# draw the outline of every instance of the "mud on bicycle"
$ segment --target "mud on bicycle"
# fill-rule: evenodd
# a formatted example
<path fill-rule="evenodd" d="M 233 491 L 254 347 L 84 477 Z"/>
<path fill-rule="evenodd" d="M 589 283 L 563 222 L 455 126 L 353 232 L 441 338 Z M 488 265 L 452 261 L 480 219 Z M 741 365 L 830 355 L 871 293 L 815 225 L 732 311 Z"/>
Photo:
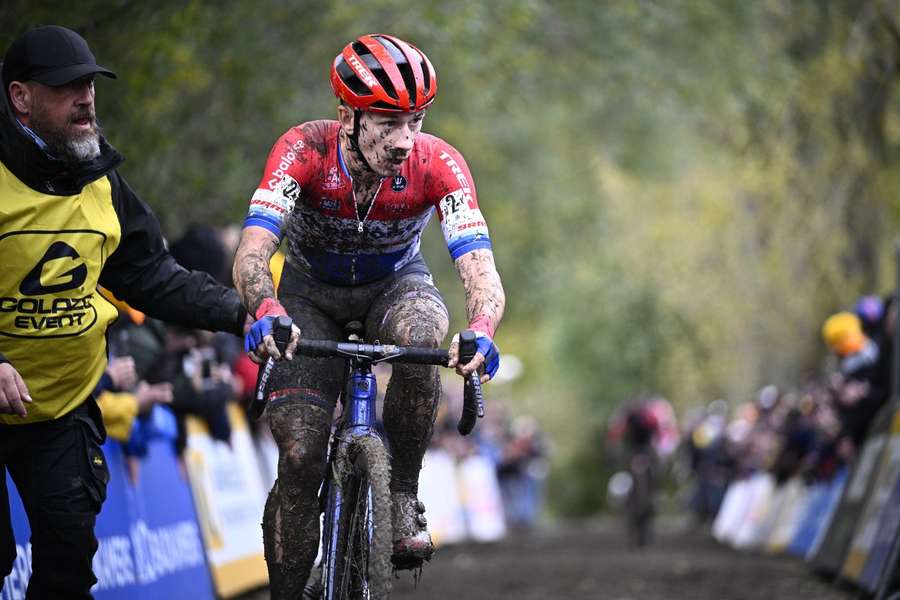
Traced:
<path fill-rule="evenodd" d="M 328 453 L 326 475 L 320 491 L 320 507 L 323 515 L 321 540 L 322 558 L 303 594 L 304 598 L 329 600 L 346 599 L 380 599 L 389 597 L 393 570 L 411 567 L 397 563 L 392 556 L 392 532 L 389 452 L 384 438 L 377 428 L 375 415 L 377 387 L 372 365 L 383 362 L 448 366 L 449 351 L 441 349 L 363 343 L 361 339 L 362 324 L 355 321 L 347 325 L 348 342 L 300 339 L 295 352 L 309 357 L 346 359 L 347 381 L 341 398 L 343 409 L 332 435 Z M 468 435 L 484 412 L 480 380 L 477 373 L 472 373 L 464 384 L 464 404 L 458 427 L 459 434 Z M 265 389 L 274 361 L 270 358 L 261 372 L 257 394 L 251 406 L 251 415 L 257 419 L 266 407 Z M 274 323 L 273 334 L 280 351 L 284 352 L 290 339 L 292 320 L 282 315 Z M 459 348 L 461 360 L 467 362 L 475 356 L 475 334 L 471 330 L 460 333 Z"/>

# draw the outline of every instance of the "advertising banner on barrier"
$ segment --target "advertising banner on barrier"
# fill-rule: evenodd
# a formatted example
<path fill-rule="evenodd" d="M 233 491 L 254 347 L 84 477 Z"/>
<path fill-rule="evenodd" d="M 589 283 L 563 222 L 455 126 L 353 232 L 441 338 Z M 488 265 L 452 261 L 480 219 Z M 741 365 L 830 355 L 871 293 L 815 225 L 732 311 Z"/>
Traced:
<path fill-rule="evenodd" d="M 97 521 L 96 532 L 99 542 L 99 549 L 93 560 L 93 568 L 98 580 L 92 592 L 97 600 L 154 600 L 159 598 L 193 600 L 211 600 L 215 597 L 204 556 L 202 543 L 188 485 L 179 471 L 173 448 L 168 440 L 150 441 L 147 455 L 129 467 L 117 441 L 108 441 L 104 448 L 110 475 L 106 501 Z M 10 498 L 12 520 L 18 555 L 13 572 L 6 580 L 0 600 L 23 600 L 30 575 L 30 532 L 24 510 L 11 480 L 7 480 Z M 133 481 L 129 473 L 137 474 Z"/>
<path fill-rule="evenodd" d="M 892 573 L 889 561 L 893 547 L 900 542 L 900 478 L 895 483 L 892 494 L 887 502 L 865 565 L 859 579 L 860 585 L 871 592 L 875 592 L 884 577 L 890 577 Z"/>
<path fill-rule="evenodd" d="M 811 498 L 811 489 L 804 484 L 800 477 L 795 476 L 782 485 L 784 491 L 781 505 L 774 520 L 766 545 L 766 550 L 771 553 L 779 553 L 784 552 L 794 536 L 801 522 Z"/>
<path fill-rule="evenodd" d="M 734 536 L 749 509 L 751 498 L 749 481 L 745 479 L 740 479 L 731 482 L 728 487 L 719 511 L 714 521 L 712 530 L 714 538 L 721 543 L 734 545 Z"/>
<path fill-rule="evenodd" d="M 876 469 L 873 485 L 868 495 L 851 542 L 849 550 L 841 572 L 841 577 L 858 583 L 863 570 L 879 537 L 880 529 L 900 475 L 900 411 L 894 411 L 887 446 Z M 886 544 L 882 542 L 878 546 L 881 555 L 875 559 L 882 563 L 890 549 L 890 541 Z M 868 590 L 873 591 L 877 583 L 877 579 Z M 896 526 L 892 533 L 896 533 Z"/>
<path fill-rule="evenodd" d="M 756 473 L 749 480 L 748 492 L 750 496 L 747 511 L 737 530 L 734 535 L 733 542 L 735 548 L 742 549 L 749 549 L 758 547 L 766 534 L 775 488 L 774 478 L 768 473 Z"/>
<path fill-rule="evenodd" d="M 474 455 L 462 460 L 458 466 L 459 483 L 462 501 L 465 511 L 468 532 L 471 540 L 483 542 L 500 540 L 506 533 L 505 516 L 494 463 L 484 456 Z"/>
<path fill-rule="evenodd" d="M 249 589 L 265 585 L 269 581 L 264 557 L 261 524 L 266 494 L 256 453 L 246 419 L 237 406 L 232 404 L 227 408 L 232 430 L 230 444 L 212 438 L 203 421 L 189 416 L 187 422 L 188 434 L 186 460 L 207 556 L 216 590 L 220 597 L 229 598 Z"/>
<path fill-rule="evenodd" d="M 426 451 L 419 477 L 419 498 L 425 504 L 429 530 L 436 545 L 452 544 L 464 541 L 466 537 L 466 523 L 457 482 L 455 459 L 446 451 L 441 449 L 430 449 Z"/>
<path fill-rule="evenodd" d="M 822 481 L 815 484 L 810 491 L 808 503 L 794 536 L 787 549 L 789 553 L 806 558 L 817 549 L 817 542 L 821 540 L 840 499 L 847 477 L 847 469 L 842 467 L 829 482 Z"/>
<path fill-rule="evenodd" d="M 886 407 L 877 416 L 871 426 L 869 434 L 851 471 L 846 487 L 827 530 L 811 562 L 816 569 L 829 573 L 837 574 L 843 566 L 858 521 L 866 500 L 869 496 L 876 477 L 877 468 L 886 447 L 893 409 Z"/>

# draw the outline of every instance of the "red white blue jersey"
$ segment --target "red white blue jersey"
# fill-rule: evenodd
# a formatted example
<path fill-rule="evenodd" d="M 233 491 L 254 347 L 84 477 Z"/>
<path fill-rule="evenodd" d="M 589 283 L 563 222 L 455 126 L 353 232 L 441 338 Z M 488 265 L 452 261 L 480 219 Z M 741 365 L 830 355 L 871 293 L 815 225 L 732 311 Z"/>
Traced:
<path fill-rule="evenodd" d="M 287 260 L 321 280 L 338 285 L 362 284 L 381 279 L 408 264 L 419 254 L 421 233 L 436 209 L 452 259 L 481 248 L 491 249 L 487 226 L 479 208 L 470 172 L 461 154 L 441 139 L 424 133 L 418 135 L 411 153 L 396 176 L 384 178 L 363 218 L 358 215 L 350 176 L 343 161 L 338 140 L 340 127 L 337 121 L 320 120 L 304 123 L 289 130 L 277 141 L 268 157 L 263 177 L 251 200 L 244 226 L 260 226 L 287 240 Z"/>

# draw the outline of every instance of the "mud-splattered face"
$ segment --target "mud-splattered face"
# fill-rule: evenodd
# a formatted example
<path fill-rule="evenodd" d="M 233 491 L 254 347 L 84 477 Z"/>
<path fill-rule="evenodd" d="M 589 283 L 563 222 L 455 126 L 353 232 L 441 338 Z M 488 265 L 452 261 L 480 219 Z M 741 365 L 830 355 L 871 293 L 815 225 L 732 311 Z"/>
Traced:
<path fill-rule="evenodd" d="M 408 157 L 413 147 L 416 138 L 421 129 L 425 114 L 425 110 L 414 113 L 382 114 L 363 112 L 360 122 L 359 146 L 373 170 L 383 177 L 391 176 L 400 172 L 402 164 Z"/>

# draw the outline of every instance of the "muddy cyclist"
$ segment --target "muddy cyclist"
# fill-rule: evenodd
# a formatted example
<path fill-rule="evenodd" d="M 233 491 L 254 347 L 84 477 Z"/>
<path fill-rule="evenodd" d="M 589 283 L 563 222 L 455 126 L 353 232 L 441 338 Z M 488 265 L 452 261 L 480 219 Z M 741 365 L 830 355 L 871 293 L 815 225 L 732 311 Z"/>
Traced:
<path fill-rule="evenodd" d="M 420 251 L 420 236 L 433 212 L 437 213 L 449 251 L 465 290 L 468 328 L 477 332 L 478 353 L 468 364 L 458 365 L 455 343 L 451 343 L 451 364 L 464 376 L 477 370 L 486 383 L 499 367 L 499 350 L 492 340 L 505 308 L 505 296 L 494 262 L 488 230 L 477 201 L 474 183 L 463 156 L 443 139 L 421 132 L 426 112 L 436 98 L 437 78 L 429 59 L 417 48 L 390 35 L 364 35 L 347 45 L 331 65 L 331 85 L 339 101 L 336 120 L 309 121 L 291 128 L 276 141 L 250 204 L 234 266 L 234 281 L 248 311 L 257 318 L 245 342 L 252 359 L 281 358 L 272 336 L 272 323 L 279 315 L 290 314 L 295 324 L 291 342 L 266 383 L 268 421 L 279 449 L 278 479 L 268 497 L 263 520 L 264 540 L 273 598 L 300 597 L 318 549 L 318 491 L 322 479 L 332 418 L 345 370 L 341 359 L 315 359 L 292 355 L 300 335 L 310 339 L 340 339 L 344 324 L 357 319 L 365 324 L 365 338 L 390 344 L 439 347 L 449 330 L 449 314 Z M 432 555 L 433 547 L 417 492 L 422 458 L 432 433 L 441 388 L 436 367 L 396 364 L 386 394 L 383 419 L 392 454 L 391 493 L 394 536 L 392 560 L 397 568 L 417 568 Z M 287 261 L 276 294 L 268 264 L 284 239 Z"/>

